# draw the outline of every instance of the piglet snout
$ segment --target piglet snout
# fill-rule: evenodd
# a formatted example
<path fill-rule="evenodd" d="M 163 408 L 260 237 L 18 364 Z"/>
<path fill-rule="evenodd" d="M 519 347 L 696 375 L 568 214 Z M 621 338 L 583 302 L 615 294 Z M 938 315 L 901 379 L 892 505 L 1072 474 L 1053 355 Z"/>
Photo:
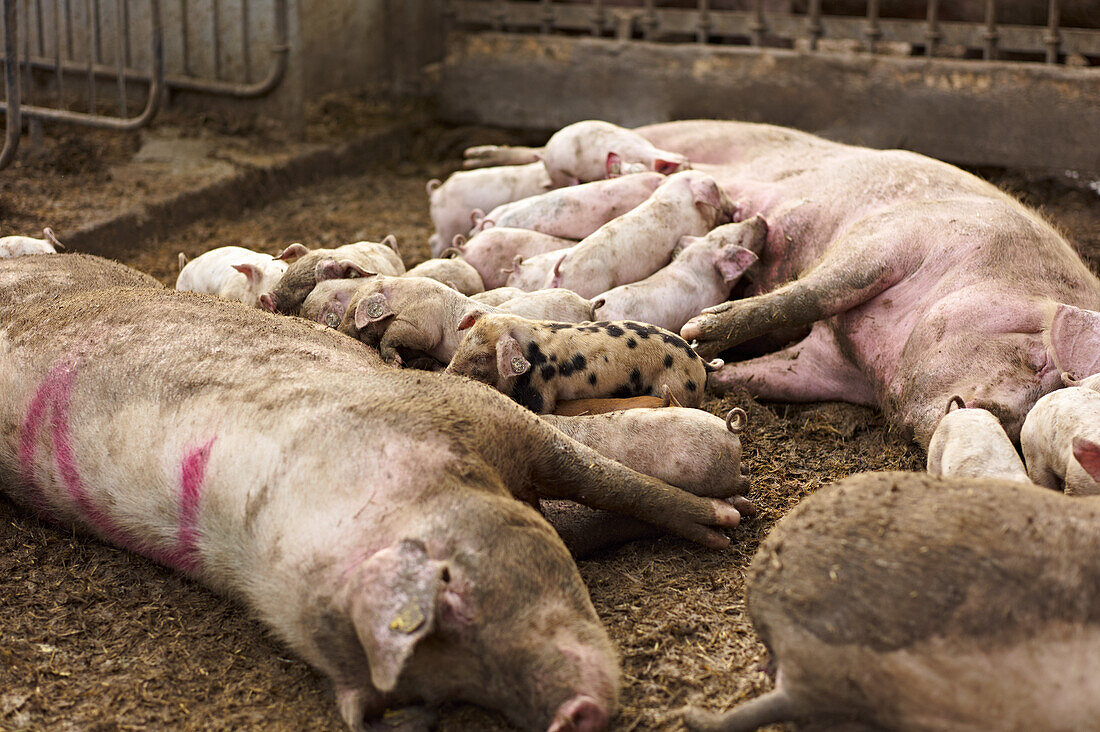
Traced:
<path fill-rule="evenodd" d="M 262 293 L 259 298 L 259 306 L 269 312 L 273 313 L 277 313 L 277 302 L 273 293 Z"/>
<path fill-rule="evenodd" d="M 547 732 L 599 732 L 607 727 L 608 720 L 608 714 L 605 708 L 593 697 L 583 694 L 577 694 L 568 700 L 560 706 Z"/>

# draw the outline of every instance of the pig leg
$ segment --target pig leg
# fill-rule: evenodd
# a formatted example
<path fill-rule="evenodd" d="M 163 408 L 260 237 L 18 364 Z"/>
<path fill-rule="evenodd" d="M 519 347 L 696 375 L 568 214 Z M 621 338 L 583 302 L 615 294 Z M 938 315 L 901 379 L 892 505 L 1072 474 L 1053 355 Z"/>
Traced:
<path fill-rule="evenodd" d="M 379 351 L 382 358 L 386 363 L 402 365 L 402 361 L 397 349 L 402 348 L 427 353 L 438 344 L 439 338 L 428 333 L 415 323 L 399 317 L 387 328 L 379 343 Z"/>
<path fill-rule="evenodd" d="M 730 347 L 781 328 L 805 326 L 845 311 L 867 301 L 901 280 L 905 272 L 891 261 L 890 248 L 877 238 L 864 232 L 857 236 L 851 234 L 837 241 L 815 268 L 799 279 L 768 293 L 708 308 L 687 323 L 681 330 L 681 336 L 688 341 L 699 340 L 697 351 L 705 357 L 713 356 Z"/>
<path fill-rule="evenodd" d="M 791 720 L 798 716 L 798 708 L 787 693 L 779 687 L 724 713 L 715 713 L 692 707 L 685 709 L 683 713 L 683 720 L 686 727 L 694 732 L 748 732 L 773 723 Z"/>
<path fill-rule="evenodd" d="M 735 386 L 743 386 L 756 396 L 766 399 L 781 401 L 844 401 L 870 406 L 876 405 L 874 389 L 863 373 L 844 356 L 837 344 L 831 327 L 826 322 L 817 322 L 805 339 L 780 351 L 750 360 L 728 364 L 709 376 L 708 383 L 717 393 L 723 393 Z"/>
<path fill-rule="evenodd" d="M 541 158 L 542 148 L 535 148 L 520 146 L 508 146 L 484 145 L 467 148 L 464 152 L 464 168 L 469 169 L 505 165 L 520 165 L 538 162 Z"/>
<path fill-rule="evenodd" d="M 542 513 L 555 529 L 575 559 L 587 558 L 601 550 L 639 539 L 660 536 L 659 528 L 645 522 L 600 510 L 596 510 L 567 501 L 543 501 L 541 507 Z"/>

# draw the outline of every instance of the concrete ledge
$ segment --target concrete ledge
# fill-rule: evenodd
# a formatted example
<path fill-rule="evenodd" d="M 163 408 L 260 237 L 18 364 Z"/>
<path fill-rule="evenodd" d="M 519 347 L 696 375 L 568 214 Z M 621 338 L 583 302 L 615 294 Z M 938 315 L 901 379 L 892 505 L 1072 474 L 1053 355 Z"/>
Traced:
<path fill-rule="evenodd" d="M 485 32 L 451 35 L 442 71 L 439 106 L 446 121 L 551 130 L 581 119 L 600 118 L 628 126 L 685 118 L 729 118 L 793 126 L 836 140 L 882 148 L 906 148 L 959 164 L 1004 166 L 1046 171 L 1076 170 L 1087 175 L 1100 174 L 1100 68 L 1072 68 L 1034 64 L 886 57 L 863 54 L 814 54 L 780 49 L 687 45 Z"/>
<path fill-rule="evenodd" d="M 121 212 L 60 233 L 59 237 L 71 250 L 91 253 L 111 258 L 123 258 L 173 230 L 202 219 L 233 213 L 251 206 L 265 203 L 295 188 L 324 178 L 361 172 L 374 163 L 399 160 L 410 147 L 411 133 L 407 124 L 394 124 L 379 130 L 374 130 L 350 141 L 326 145 L 312 145 L 284 155 L 270 156 L 224 155 L 224 170 L 197 185 L 183 187 L 178 192 L 140 204 Z"/>

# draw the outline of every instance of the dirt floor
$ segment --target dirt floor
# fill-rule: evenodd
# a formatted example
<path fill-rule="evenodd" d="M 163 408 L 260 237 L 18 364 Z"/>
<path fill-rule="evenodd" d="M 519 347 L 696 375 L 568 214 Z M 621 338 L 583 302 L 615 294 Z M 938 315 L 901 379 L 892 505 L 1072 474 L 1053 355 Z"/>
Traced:
<path fill-rule="evenodd" d="M 0 729 L 70 729 L 106 731 L 136 729 L 342 729 L 328 684 L 233 603 L 149 561 L 39 521 L 0 498 Z M 760 514 L 734 531 L 731 549 L 711 552 L 675 539 L 636 542 L 580 564 L 595 604 L 621 654 L 624 685 L 615 730 L 674 728 L 670 711 L 688 702 L 724 708 L 769 686 L 764 654 L 743 611 L 744 572 L 761 538 L 792 505 L 824 484 L 859 471 L 922 468 L 922 451 L 890 432 L 873 410 L 842 404 L 761 404 L 743 394 L 707 401 L 703 407 L 718 415 L 737 405 L 749 411 L 744 462 Z M 445 175 L 457 161 L 433 162 L 483 138 L 483 131 L 438 131 L 408 162 L 318 184 L 229 219 L 200 221 L 167 240 L 153 242 L 127 262 L 172 284 L 179 250 L 194 255 L 213 247 L 232 243 L 274 253 L 293 240 L 322 245 L 396 233 L 409 265 L 425 257 L 429 225 L 424 187 L 427 178 Z M 19 174 L 0 174 L 0 225 L 31 230 L 52 212 L 71 226 L 90 213 L 68 197 L 102 179 L 122 190 L 108 163 L 124 159 L 138 144 L 122 136 L 102 145 L 59 140 L 59 145 L 77 145 L 100 163 L 62 175 L 65 156 L 47 151 L 21 184 Z M 1095 267 L 1100 258 L 1100 200 L 1094 192 L 1011 172 L 983 170 L 985 174 L 1039 206 L 1075 240 Z M 445 709 L 441 729 L 509 729 L 501 718 L 470 706 Z"/>

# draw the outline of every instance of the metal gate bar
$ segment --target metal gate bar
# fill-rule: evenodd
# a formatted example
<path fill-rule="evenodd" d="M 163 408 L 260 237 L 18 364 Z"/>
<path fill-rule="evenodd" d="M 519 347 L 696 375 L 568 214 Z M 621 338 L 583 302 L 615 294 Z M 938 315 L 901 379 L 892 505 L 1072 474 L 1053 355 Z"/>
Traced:
<path fill-rule="evenodd" d="M 461 27 L 544 33 L 559 31 L 603 36 L 608 28 L 608 15 L 612 16 L 616 38 L 630 38 L 636 28 L 644 40 L 661 40 L 663 36 L 694 37 L 699 43 L 715 37 L 745 38 L 755 47 L 779 40 L 806 39 L 811 51 L 818 49 L 821 38 L 860 39 L 872 52 L 882 42 L 899 42 L 922 48 L 929 57 L 946 44 L 981 50 L 983 59 L 995 59 L 1006 51 L 1041 54 L 1046 63 L 1054 64 L 1070 54 L 1100 56 L 1100 30 L 1060 27 L 1060 0 L 1048 0 L 1046 26 L 998 24 L 995 0 L 984 1 L 984 18 L 981 22 L 941 21 L 939 15 L 939 0 L 927 0 L 925 21 L 881 17 L 879 0 L 868 0 L 865 18 L 822 13 L 821 0 L 809 0 L 806 14 L 767 11 L 765 0 L 754 0 L 751 10 L 716 10 L 714 0 L 697 0 L 696 8 L 658 8 L 653 0 L 647 0 L 639 7 L 617 6 L 610 10 L 603 0 L 586 3 L 518 2 L 511 0 L 447 0 L 445 10 L 448 21 Z"/>

